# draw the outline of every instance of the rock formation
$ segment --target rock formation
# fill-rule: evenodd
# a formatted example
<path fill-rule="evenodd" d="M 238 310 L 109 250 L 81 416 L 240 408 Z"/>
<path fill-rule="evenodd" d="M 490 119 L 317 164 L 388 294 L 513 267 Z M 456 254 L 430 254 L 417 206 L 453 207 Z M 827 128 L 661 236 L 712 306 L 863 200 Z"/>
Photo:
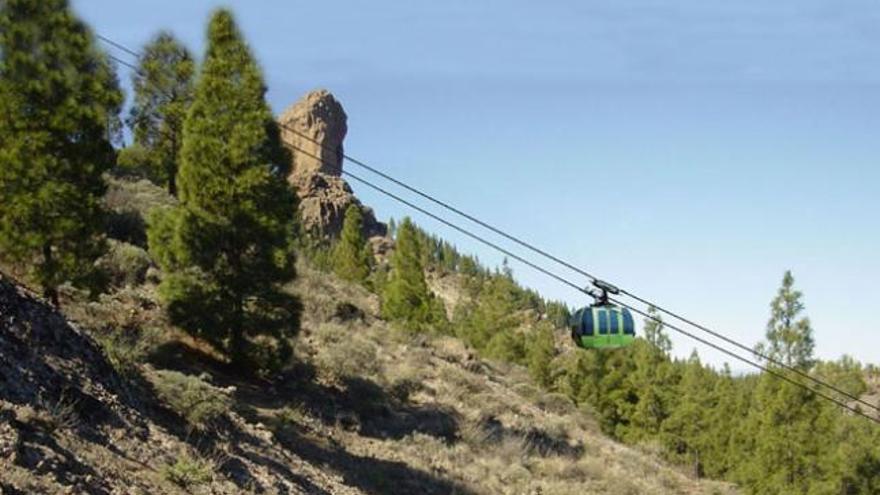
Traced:
<path fill-rule="evenodd" d="M 360 203 L 345 180 L 341 177 L 343 162 L 343 143 L 347 130 L 347 117 L 341 105 L 329 91 L 321 89 L 309 93 L 285 111 L 279 119 L 283 139 L 292 146 L 292 167 L 289 180 L 296 189 L 300 199 L 300 213 L 302 224 L 305 230 L 325 236 L 336 236 L 341 229 L 346 209 L 353 203 L 362 208 L 364 220 L 364 232 L 367 237 L 385 236 L 387 230 L 385 225 L 377 221 L 372 211 Z"/>

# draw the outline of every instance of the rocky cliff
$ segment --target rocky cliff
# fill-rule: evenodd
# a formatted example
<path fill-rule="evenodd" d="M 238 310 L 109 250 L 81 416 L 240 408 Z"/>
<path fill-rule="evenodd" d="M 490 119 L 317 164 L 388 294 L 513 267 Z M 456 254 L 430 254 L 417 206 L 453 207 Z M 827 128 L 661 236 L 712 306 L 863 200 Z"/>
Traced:
<path fill-rule="evenodd" d="M 343 142 L 347 132 L 347 116 L 342 106 L 330 92 L 322 89 L 310 92 L 286 110 L 279 119 L 283 139 L 291 145 L 292 168 L 289 180 L 296 189 L 300 199 L 300 213 L 303 226 L 306 230 L 326 236 L 334 236 L 340 232 L 346 209 L 352 204 L 358 205 L 364 212 L 364 232 L 367 237 L 385 237 L 387 227 L 376 220 L 372 210 L 366 207 L 356 198 L 347 182 L 342 178 L 343 156 Z"/>

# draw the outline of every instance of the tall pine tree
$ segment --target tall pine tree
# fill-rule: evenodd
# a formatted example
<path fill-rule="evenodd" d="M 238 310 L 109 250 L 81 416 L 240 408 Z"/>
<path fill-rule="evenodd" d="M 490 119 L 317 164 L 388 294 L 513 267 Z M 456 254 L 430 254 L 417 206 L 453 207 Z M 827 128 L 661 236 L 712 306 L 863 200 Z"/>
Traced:
<path fill-rule="evenodd" d="M 654 306 L 649 306 L 647 312 L 648 316 L 645 320 L 643 329 L 644 337 L 652 346 L 663 354 L 668 355 L 672 348 L 671 340 L 664 330 L 664 324 L 661 316 Z"/>
<path fill-rule="evenodd" d="M 29 266 L 34 280 L 53 303 L 58 304 L 58 286 L 65 281 L 86 282 L 94 272 L 93 262 L 104 250 L 100 235 L 103 213 L 100 201 L 106 188 L 101 175 L 114 163 L 114 152 L 110 142 L 122 100 L 115 74 L 104 55 L 97 50 L 91 32 L 72 12 L 66 0 L 6 0 L 0 3 L 0 115 L 0 244 L 0 254 L 7 259 Z"/>
<path fill-rule="evenodd" d="M 131 75 L 134 92 L 134 102 L 127 121 L 133 132 L 135 145 L 145 150 L 145 157 L 154 177 L 167 187 L 169 193 L 177 196 L 176 177 L 180 159 L 184 121 L 193 97 L 195 62 L 189 51 L 169 32 L 160 32 L 144 48 L 139 58 L 138 69 Z"/>
<path fill-rule="evenodd" d="M 474 288 L 478 291 L 472 304 L 462 306 L 457 329 L 459 336 L 465 339 L 471 346 L 480 351 L 488 351 L 491 343 L 492 351 L 487 353 L 497 358 L 500 354 L 521 355 L 517 348 L 512 354 L 504 350 L 502 345 L 516 344 L 516 340 L 509 337 L 522 324 L 522 318 L 518 298 L 520 291 L 506 262 L 503 269 L 479 281 Z"/>
<path fill-rule="evenodd" d="M 269 107 L 264 100 L 265 88 L 261 73 L 229 10 L 218 10 L 210 20 L 206 55 L 190 110 L 184 125 L 182 159 L 178 178 L 180 206 L 154 216 L 149 231 L 150 249 L 167 274 L 159 289 L 173 321 L 228 353 L 238 365 L 254 360 L 258 366 L 276 367 L 290 356 L 289 338 L 298 327 L 299 302 L 280 288 L 295 277 L 293 246 L 295 198 L 285 179 L 290 162 Z"/>
<path fill-rule="evenodd" d="M 347 208 L 340 239 L 333 252 L 334 270 L 337 275 L 343 279 L 363 284 L 369 276 L 371 268 L 372 254 L 363 235 L 363 215 L 358 205 L 352 204 Z"/>
<path fill-rule="evenodd" d="M 405 322 L 409 330 L 424 330 L 432 326 L 445 323 L 445 314 L 442 308 L 442 303 L 433 296 L 426 283 L 422 258 L 423 249 L 420 244 L 417 230 L 409 218 L 404 218 L 398 226 L 394 252 L 390 260 L 391 270 L 382 295 L 382 313 L 384 317 Z"/>
<path fill-rule="evenodd" d="M 800 315 L 804 309 L 801 292 L 794 289 L 794 279 L 790 271 L 786 271 L 783 278 L 782 284 L 776 296 L 771 303 L 771 317 L 768 322 L 766 331 L 767 343 L 759 348 L 770 357 L 785 364 L 790 367 L 797 367 L 803 369 L 809 369 L 814 363 L 812 356 L 814 345 L 812 330 L 809 319 Z"/>
<path fill-rule="evenodd" d="M 826 401 L 822 400 L 807 386 L 797 386 L 766 373 L 762 376 L 754 393 L 753 407 L 747 421 L 747 427 L 755 442 L 755 448 L 735 471 L 735 478 L 753 490 L 769 494 L 807 493 L 830 477 L 831 453 L 819 432 L 830 432 L 832 412 Z M 788 365 L 808 371 L 814 363 L 812 331 L 809 320 L 801 315 L 804 308 L 801 293 L 794 289 L 794 279 L 788 270 L 784 275 L 781 288 L 771 304 L 771 317 L 767 326 L 767 342 L 759 347 L 771 357 Z M 773 366 L 777 373 L 788 373 L 783 369 Z M 788 375 L 794 380 L 801 380 L 796 376 Z"/>

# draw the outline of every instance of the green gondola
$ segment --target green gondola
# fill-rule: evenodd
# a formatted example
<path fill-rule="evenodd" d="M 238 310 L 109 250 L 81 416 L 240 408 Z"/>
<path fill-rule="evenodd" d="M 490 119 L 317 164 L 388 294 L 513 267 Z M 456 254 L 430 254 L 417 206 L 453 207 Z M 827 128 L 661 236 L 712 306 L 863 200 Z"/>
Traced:
<path fill-rule="evenodd" d="M 593 284 L 602 292 L 593 296 L 597 302 L 591 306 L 579 309 L 573 315 L 571 321 L 572 338 L 577 346 L 587 349 L 604 349 L 625 347 L 631 345 L 635 339 L 635 324 L 630 310 L 608 303 L 608 293 L 616 294 L 620 292 L 614 286 L 598 280 Z"/>
<path fill-rule="evenodd" d="M 630 345 L 635 340 L 634 321 L 628 309 L 610 305 L 584 307 L 573 314 L 571 326 L 572 336 L 577 346 L 588 349 L 600 349 L 624 347 Z"/>

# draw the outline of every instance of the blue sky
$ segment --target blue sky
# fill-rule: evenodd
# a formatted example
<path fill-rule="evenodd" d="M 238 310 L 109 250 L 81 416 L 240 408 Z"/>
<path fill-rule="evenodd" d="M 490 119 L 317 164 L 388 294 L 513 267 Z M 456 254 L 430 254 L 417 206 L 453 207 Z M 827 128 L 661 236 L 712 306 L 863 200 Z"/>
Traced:
<path fill-rule="evenodd" d="M 74 7 L 101 34 L 137 48 L 159 29 L 169 29 L 201 54 L 205 24 L 212 7 L 231 6 L 263 67 L 273 108 L 279 112 L 311 88 L 327 87 L 341 100 L 350 118 L 345 151 L 631 290 L 706 323 L 751 345 L 762 338 L 771 300 L 785 270 L 792 269 L 812 320 L 820 358 L 835 358 L 846 352 L 864 361 L 880 363 L 880 326 L 872 311 L 879 299 L 880 211 L 880 2 L 859 0 L 617 1 L 340 1 L 313 2 L 266 0 L 258 2 L 73 0 Z M 519 280 L 571 305 L 586 303 L 576 292 L 513 262 Z M 415 213 L 413 219 L 492 265 L 501 257 Z M 354 189 L 383 219 L 411 212 L 354 184 Z M 673 334 L 677 355 L 687 355 L 694 346 L 713 365 L 725 359 Z"/>

